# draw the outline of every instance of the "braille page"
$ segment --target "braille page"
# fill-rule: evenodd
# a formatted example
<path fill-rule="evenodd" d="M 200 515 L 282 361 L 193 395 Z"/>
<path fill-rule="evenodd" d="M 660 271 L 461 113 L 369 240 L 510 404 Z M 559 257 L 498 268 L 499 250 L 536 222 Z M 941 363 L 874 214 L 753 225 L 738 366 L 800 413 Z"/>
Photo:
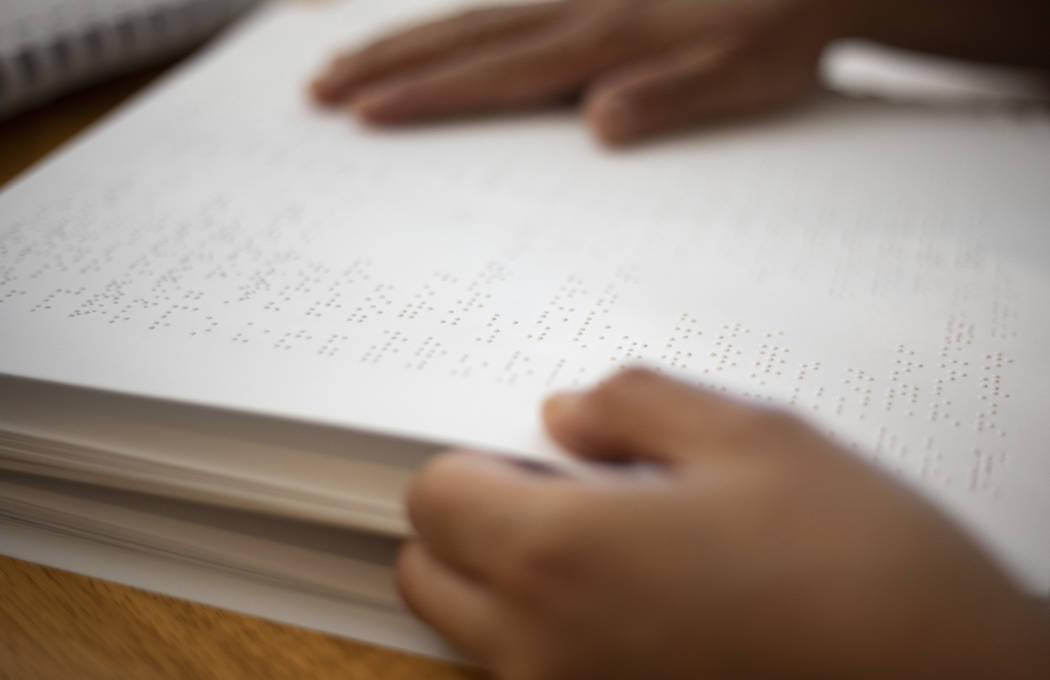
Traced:
<path fill-rule="evenodd" d="M 789 113 L 706 130 L 626 151 L 607 151 L 595 144 L 573 111 L 539 113 L 394 131 L 364 130 L 342 113 L 315 110 L 303 97 L 304 82 L 332 50 L 417 15 L 417 4 L 361 0 L 329 8 L 274 7 L 253 18 L 227 41 L 8 188 L 0 198 L 0 372 L 315 421 L 375 432 L 545 456 L 559 456 L 541 434 L 539 400 L 553 390 L 585 386 L 625 365 L 644 362 L 727 394 L 790 407 L 850 448 L 915 483 L 971 528 L 1035 589 L 1047 590 L 1049 575 L 1050 324 L 1050 122 L 1043 114 L 895 105 L 830 96 Z"/>

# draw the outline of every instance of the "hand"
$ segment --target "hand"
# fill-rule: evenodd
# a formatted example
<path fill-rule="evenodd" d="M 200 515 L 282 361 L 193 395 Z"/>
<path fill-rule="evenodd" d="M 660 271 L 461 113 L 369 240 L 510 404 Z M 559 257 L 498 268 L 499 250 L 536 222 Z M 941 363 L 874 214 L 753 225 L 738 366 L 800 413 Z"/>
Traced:
<path fill-rule="evenodd" d="M 848 30 L 855 15 L 854 0 L 567 0 L 479 9 L 411 28 L 337 56 L 312 84 L 316 100 L 330 104 L 349 102 L 353 111 L 372 123 L 398 123 L 535 106 L 585 91 L 583 108 L 596 133 L 608 143 L 622 143 L 698 122 L 747 115 L 787 104 L 810 91 L 816 83 L 818 57 L 826 42 Z"/>
<path fill-rule="evenodd" d="M 1050 678 L 1050 634 L 1036 609 L 967 538 L 912 492 L 788 415 L 733 402 L 643 371 L 627 371 L 589 392 L 556 396 L 547 403 L 544 416 L 552 436 L 576 454 L 591 460 L 645 462 L 659 472 L 638 475 L 638 466 L 615 468 L 585 481 L 528 471 L 502 459 L 467 452 L 439 457 L 419 474 L 408 495 L 408 509 L 419 536 L 405 545 L 397 567 L 400 588 L 411 607 L 459 647 L 509 680 L 605 678 Z"/>

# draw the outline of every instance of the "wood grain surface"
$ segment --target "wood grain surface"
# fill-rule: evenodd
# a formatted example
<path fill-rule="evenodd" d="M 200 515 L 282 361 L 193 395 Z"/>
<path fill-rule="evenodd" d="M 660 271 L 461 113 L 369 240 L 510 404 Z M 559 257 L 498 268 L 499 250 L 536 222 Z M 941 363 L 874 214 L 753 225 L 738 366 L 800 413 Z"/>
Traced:
<path fill-rule="evenodd" d="M 72 678 L 82 680 L 185 678 L 189 679 L 260 680 L 283 678 L 308 679 L 407 679 L 460 680 L 484 677 L 476 671 L 135 589 L 0 556 L 0 680 L 44 680 Z M 136 92 L 171 65 L 125 77 L 66 97 L 47 106 L 0 124 L 0 185 L 8 181 Z"/>
<path fill-rule="evenodd" d="M 382 679 L 461 680 L 484 677 L 474 671 L 427 659 L 415 657 L 348 640 L 119 585 L 0 556 L 0 678 L 7 680 L 42 680 L 74 678 L 84 680 L 189 678 L 194 680 L 231 679 Z"/>

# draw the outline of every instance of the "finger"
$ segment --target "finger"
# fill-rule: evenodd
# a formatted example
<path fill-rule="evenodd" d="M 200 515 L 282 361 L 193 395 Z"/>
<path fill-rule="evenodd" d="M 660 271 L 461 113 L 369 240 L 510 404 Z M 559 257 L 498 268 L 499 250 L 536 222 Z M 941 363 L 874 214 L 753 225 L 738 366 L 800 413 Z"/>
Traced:
<path fill-rule="evenodd" d="M 815 86 L 819 48 L 808 44 L 783 41 L 758 47 L 738 45 L 729 40 L 721 39 L 682 48 L 615 74 L 596 83 L 587 94 L 585 109 L 588 120 L 600 138 L 609 144 L 622 144 L 685 127 L 713 121 L 766 112 L 797 99 Z"/>
<path fill-rule="evenodd" d="M 628 369 L 587 392 L 556 395 L 545 401 L 543 414 L 547 428 L 553 438 L 571 451 L 585 457 L 604 460 L 647 460 L 668 464 L 681 463 L 696 455 L 703 447 L 726 439 L 726 433 L 739 431 L 752 417 L 752 410 L 744 405 L 642 369 Z"/>
<path fill-rule="evenodd" d="M 473 577 L 484 579 L 492 575 L 505 551 L 503 547 L 527 529 L 545 507 L 560 485 L 552 478 L 520 468 L 508 460 L 473 453 L 453 453 L 437 457 L 418 473 L 410 486 L 406 501 L 409 517 L 419 537 L 433 554 Z"/>
<path fill-rule="evenodd" d="M 311 84 L 312 95 L 322 103 L 335 103 L 350 95 L 354 89 L 364 84 L 402 70 L 434 63 L 466 51 L 475 50 L 506 39 L 510 36 L 539 27 L 551 19 L 559 8 L 559 2 L 546 2 L 498 7 L 479 8 L 403 30 L 358 49 L 337 55 Z"/>
<path fill-rule="evenodd" d="M 550 102 L 580 89 L 586 81 L 618 60 L 625 58 L 626 50 L 638 48 L 631 46 L 622 47 L 606 45 L 602 50 L 595 48 L 592 24 L 581 20 L 562 24 L 558 29 L 532 35 L 418 72 L 384 80 L 362 90 L 352 103 L 352 110 L 369 122 L 385 124 L 412 122 L 457 115 L 495 112 Z"/>
<path fill-rule="evenodd" d="M 401 548 L 396 567 L 397 584 L 404 600 L 417 615 L 441 633 L 456 647 L 480 660 L 484 660 L 490 646 L 490 636 L 493 629 L 493 614 L 494 602 L 490 594 L 480 585 L 466 578 L 438 560 L 418 541 L 409 541 Z"/>

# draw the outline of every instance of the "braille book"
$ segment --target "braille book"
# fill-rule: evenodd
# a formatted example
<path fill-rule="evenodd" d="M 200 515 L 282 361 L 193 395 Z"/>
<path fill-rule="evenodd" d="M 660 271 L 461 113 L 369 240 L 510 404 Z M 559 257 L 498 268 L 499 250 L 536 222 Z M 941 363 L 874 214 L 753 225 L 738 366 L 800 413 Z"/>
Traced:
<path fill-rule="evenodd" d="M 984 544 L 1034 593 L 1049 590 L 1050 442 L 1050 117 L 1038 106 L 917 105 L 830 91 L 791 111 L 613 151 L 596 144 L 573 110 L 556 110 L 395 130 L 369 130 L 339 111 L 320 111 L 303 95 L 306 81 L 332 51 L 418 17 L 441 3 L 358 0 L 326 7 L 267 6 L 162 83 L 3 189 L 0 200 L 0 550 L 11 555 L 279 619 L 438 655 L 448 652 L 398 605 L 389 574 L 396 538 L 406 532 L 400 495 L 414 468 L 443 446 L 463 446 L 572 466 L 543 436 L 538 405 L 552 391 L 586 386 L 626 365 L 644 364 L 728 396 L 789 408 L 859 456 L 870 458 L 934 501 Z"/>
<path fill-rule="evenodd" d="M 142 66 L 185 50 L 245 10 L 254 0 L 5 0 L 0 6 L 0 119 L 77 87 Z"/>

